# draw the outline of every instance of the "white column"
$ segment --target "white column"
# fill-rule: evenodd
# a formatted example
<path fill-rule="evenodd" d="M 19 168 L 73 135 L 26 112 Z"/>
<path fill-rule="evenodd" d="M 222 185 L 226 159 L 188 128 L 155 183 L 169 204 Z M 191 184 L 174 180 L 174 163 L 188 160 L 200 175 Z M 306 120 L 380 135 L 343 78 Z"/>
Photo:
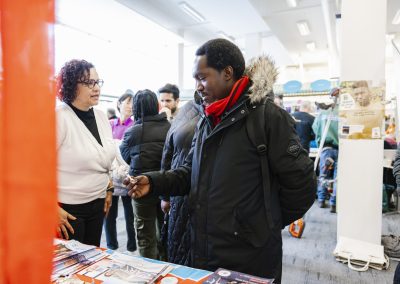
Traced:
<path fill-rule="evenodd" d="M 396 47 L 392 45 L 393 51 L 393 78 L 400 78 L 400 37 L 396 36 L 394 40 L 396 45 Z M 400 141 L 399 125 L 400 111 L 400 80 L 397 79 L 395 82 L 396 103 L 396 133 L 396 141 Z"/>
<path fill-rule="evenodd" d="M 381 241 L 382 197 L 383 140 L 379 139 L 371 140 L 358 140 L 340 139 L 339 146 L 337 207 L 338 213 L 337 232 L 338 238 L 346 237 L 379 245 Z M 341 81 L 370 80 L 374 82 L 382 82 L 385 77 L 385 37 L 387 0 L 353 0 L 342 2 L 342 8 L 340 50 Z"/>
<path fill-rule="evenodd" d="M 179 43 L 178 46 L 178 85 L 179 89 L 183 89 L 184 83 L 184 45 L 183 43 Z"/>
<path fill-rule="evenodd" d="M 333 35 L 331 24 L 332 20 L 335 16 L 333 10 L 330 5 L 328 0 L 321 0 L 321 6 L 323 14 L 326 33 L 328 45 L 329 53 L 329 58 L 328 62 L 329 66 L 329 74 L 331 78 L 334 77 L 338 77 L 339 69 L 339 59 L 336 44 L 336 42 Z"/>

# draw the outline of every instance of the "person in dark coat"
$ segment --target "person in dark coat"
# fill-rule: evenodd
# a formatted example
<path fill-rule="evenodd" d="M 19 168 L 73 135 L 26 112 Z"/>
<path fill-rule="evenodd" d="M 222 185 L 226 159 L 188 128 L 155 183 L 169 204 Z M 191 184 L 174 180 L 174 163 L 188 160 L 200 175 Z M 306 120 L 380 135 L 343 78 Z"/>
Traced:
<path fill-rule="evenodd" d="M 133 114 L 135 122 L 133 126 L 125 132 L 123 140 L 120 148 L 122 157 L 130 167 L 129 174 L 133 176 L 139 175 L 151 171 L 160 170 L 162 154 L 166 136 L 170 126 L 165 113 L 158 114 L 158 103 L 157 96 L 151 91 L 146 89 L 136 93 L 133 99 Z M 157 229 L 156 220 L 162 219 L 162 213 L 159 207 L 159 198 L 151 195 L 139 200 L 134 200 L 134 204 L 133 208 L 135 217 L 134 221 L 137 237 L 137 245 L 140 256 L 155 259 L 159 258 L 159 252 L 157 238 Z"/>
<path fill-rule="evenodd" d="M 190 263 L 190 233 L 188 195 L 183 196 L 174 196 L 169 199 L 168 196 L 164 196 L 161 203 L 161 207 L 165 214 L 169 214 L 167 225 L 167 238 L 166 236 L 168 262 L 188 266 Z M 186 103 L 180 110 L 178 114 L 175 118 L 167 135 L 166 142 L 164 146 L 161 168 L 163 170 L 175 169 L 184 164 L 186 158 L 190 151 L 192 141 L 197 123 L 200 117 L 201 108 L 193 100 Z"/>
<path fill-rule="evenodd" d="M 303 101 L 300 107 L 300 111 L 292 113 L 293 116 L 296 120 L 296 129 L 297 133 L 299 136 L 302 146 L 308 153 L 310 149 L 310 141 L 314 140 L 315 139 L 315 135 L 312 128 L 313 123 L 315 118 L 314 116 L 310 114 L 311 110 L 311 103 L 308 101 Z"/>
<path fill-rule="evenodd" d="M 264 56 L 253 59 L 246 70 L 243 56 L 239 48 L 229 40 L 215 39 L 205 43 L 197 50 L 193 71 L 197 91 L 202 99 L 203 111 L 192 144 L 192 148 L 184 165 L 174 170 L 148 173 L 144 175 L 125 179 L 129 195 L 140 200 L 144 195 L 156 196 L 164 194 L 177 195 L 189 194 L 189 207 L 191 227 L 191 266 L 212 271 L 220 267 L 266 278 L 275 278 L 275 282 L 280 283 L 282 266 L 282 244 L 281 229 L 303 216 L 313 203 L 315 198 L 316 182 L 312 161 L 308 157 L 307 152 L 302 148 L 294 127 L 295 123 L 292 117 L 284 110 L 274 104 L 271 97 L 273 84 L 276 80 L 277 72 L 271 60 Z M 261 157 L 249 136 L 246 121 L 258 118 L 257 108 L 264 108 L 265 124 L 264 135 L 266 142 L 265 154 L 269 165 L 268 172 L 261 172 Z"/>

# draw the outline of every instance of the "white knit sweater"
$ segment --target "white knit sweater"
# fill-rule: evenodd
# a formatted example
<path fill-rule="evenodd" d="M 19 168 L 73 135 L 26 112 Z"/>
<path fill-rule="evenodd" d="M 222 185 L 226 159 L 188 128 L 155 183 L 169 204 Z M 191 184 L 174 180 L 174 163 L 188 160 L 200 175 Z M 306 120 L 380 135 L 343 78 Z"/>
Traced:
<path fill-rule="evenodd" d="M 59 202 L 69 204 L 80 204 L 89 202 L 99 198 L 104 198 L 106 194 L 106 190 L 109 180 L 109 174 L 112 163 L 115 157 L 115 147 L 110 124 L 105 114 L 101 110 L 94 109 L 95 117 L 101 141 L 103 146 L 100 145 L 89 130 L 68 105 L 64 103 L 57 107 L 57 139 L 58 161 L 58 196 Z"/>

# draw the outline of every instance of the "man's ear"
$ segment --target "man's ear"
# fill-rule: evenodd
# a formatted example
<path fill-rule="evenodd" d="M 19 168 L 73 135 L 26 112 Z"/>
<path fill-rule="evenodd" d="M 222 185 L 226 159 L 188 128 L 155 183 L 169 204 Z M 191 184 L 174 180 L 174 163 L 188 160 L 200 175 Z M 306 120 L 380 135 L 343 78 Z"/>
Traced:
<path fill-rule="evenodd" d="M 226 67 L 225 67 L 223 71 L 224 73 L 224 77 L 226 81 L 232 80 L 234 76 L 233 77 L 234 72 L 233 74 L 233 70 L 232 66 L 228 66 Z"/>

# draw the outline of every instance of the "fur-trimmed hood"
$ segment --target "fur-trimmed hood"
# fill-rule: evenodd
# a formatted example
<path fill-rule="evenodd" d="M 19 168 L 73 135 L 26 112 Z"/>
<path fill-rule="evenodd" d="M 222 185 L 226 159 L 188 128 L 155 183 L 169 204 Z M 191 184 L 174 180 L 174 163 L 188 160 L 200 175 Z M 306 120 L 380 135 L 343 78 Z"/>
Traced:
<path fill-rule="evenodd" d="M 252 84 L 249 90 L 249 96 L 251 104 L 257 103 L 261 101 L 264 97 L 268 97 L 273 100 L 273 84 L 275 83 L 278 73 L 278 72 L 273 61 L 270 57 L 266 55 L 256 57 L 252 58 L 248 64 L 244 75 L 248 76 L 251 80 Z"/>

